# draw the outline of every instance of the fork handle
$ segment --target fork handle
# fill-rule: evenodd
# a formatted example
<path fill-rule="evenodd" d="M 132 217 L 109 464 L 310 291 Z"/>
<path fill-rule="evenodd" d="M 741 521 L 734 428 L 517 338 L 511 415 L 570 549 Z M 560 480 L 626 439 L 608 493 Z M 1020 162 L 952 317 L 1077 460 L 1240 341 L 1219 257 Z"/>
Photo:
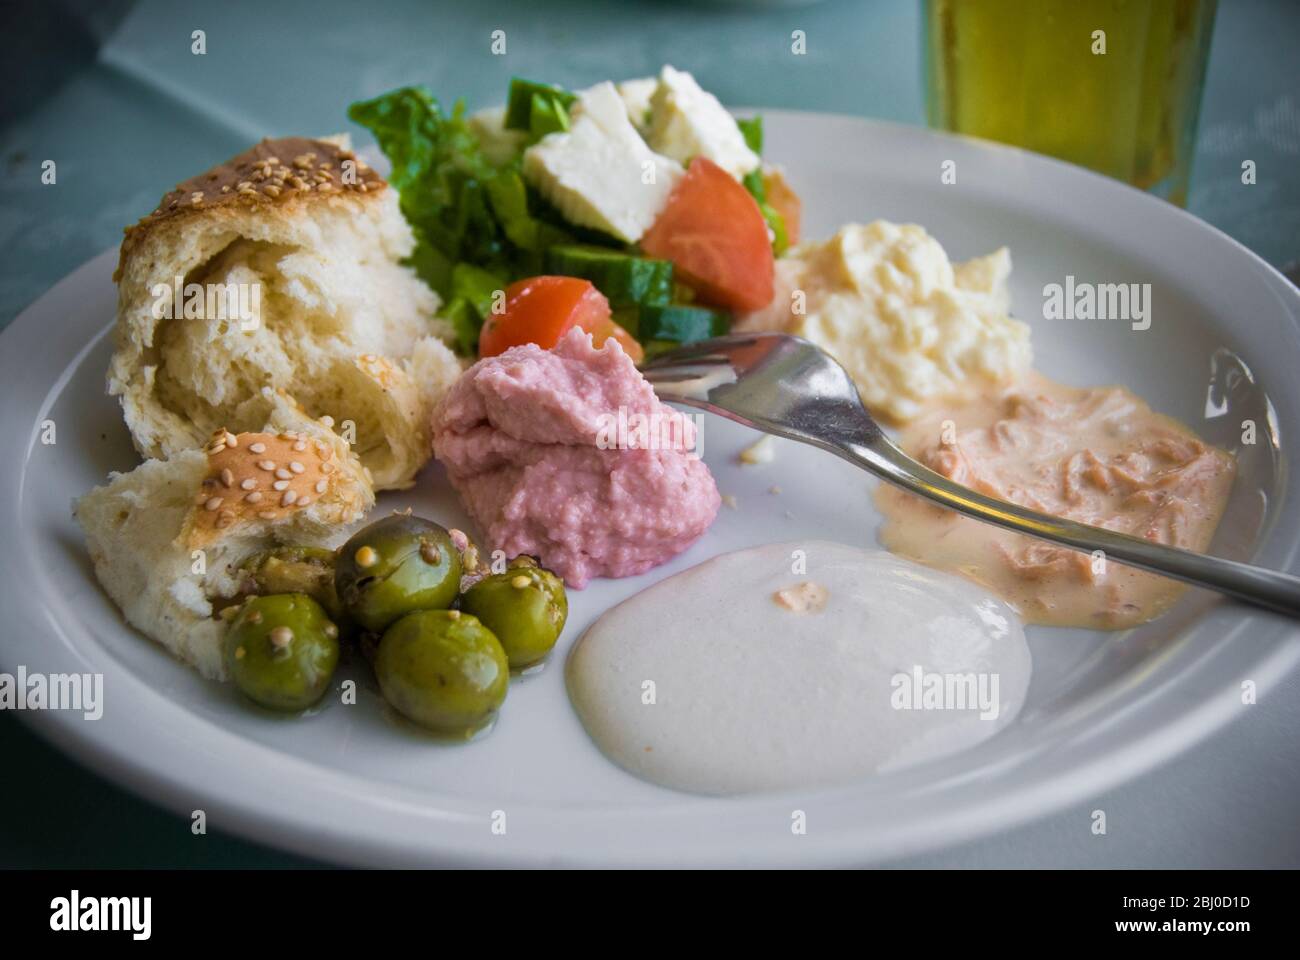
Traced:
<path fill-rule="evenodd" d="M 1030 510 L 1016 504 L 988 497 L 961 485 L 911 459 L 882 434 L 869 445 L 851 443 L 835 446 L 835 452 L 896 486 L 956 512 L 1011 530 L 1083 552 L 1102 551 L 1107 559 L 1218 592 L 1293 617 L 1300 617 L 1300 577 L 1169 546 Z"/>

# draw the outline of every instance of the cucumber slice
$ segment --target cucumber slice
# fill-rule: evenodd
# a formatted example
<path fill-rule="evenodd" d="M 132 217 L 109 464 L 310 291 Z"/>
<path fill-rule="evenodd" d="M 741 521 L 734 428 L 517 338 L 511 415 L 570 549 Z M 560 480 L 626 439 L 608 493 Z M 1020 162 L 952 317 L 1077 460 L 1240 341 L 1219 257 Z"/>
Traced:
<path fill-rule="evenodd" d="M 531 109 L 529 118 L 530 140 L 537 141 L 551 133 L 568 131 L 570 125 L 567 108 L 554 96 L 534 93 L 531 100 Z"/>
<path fill-rule="evenodd" d="M 667 304 L 671 298 L 673 269 L 671 262 L 632 255 L 600 247 L 583 245 L 551 246 L 546 253 L 547 272 L 559 275 L 578 277 L 589 280 L 603 293 L 614 307 L 633 305 Z"/>
<path fill-rule="evenodd" d="M 531 131 L 534 95 L 557 103 L 566 110 L 577 99 L 576 95 L 557 86 L 526 80 L 516 77 L 511 80 L 504 126 L 508 129 Z"/>
<path fill-rule="evenodd" d="M 725 334 L 730 326 L 730 314 L 701 307 L 681 304 L 643 306 L 639 311 L 636 334 L 642 342 L 657 341 L 670 341 L 680 344 L 698 341 Z"/>

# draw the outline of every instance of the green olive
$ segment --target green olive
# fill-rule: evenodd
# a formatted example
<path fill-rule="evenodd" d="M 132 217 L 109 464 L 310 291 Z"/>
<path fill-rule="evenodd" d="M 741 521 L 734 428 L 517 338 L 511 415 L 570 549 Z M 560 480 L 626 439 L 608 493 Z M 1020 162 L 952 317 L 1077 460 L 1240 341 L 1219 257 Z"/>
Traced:
<path fill-rule="evenodd" d="M 224 659 L 229 674 L 244 694 L 262 706 L 281 711 L 300 711 L 317 702 L 327 689 L 339 659 L 338 628 L 327 616 L 321 605 L 307 595 L 298 593 L 253 597 L 246 601 L 230 624 L 224 643 Z"/>
<path fill-rule="evenodd" d="M 441 733 L 470 735 L 491 720 L 505 699 L 509 678 L 507 657 L 494 634 L 471 615 L 455 610 L 427 610 L 408 614 L 389 627 L 382 637 L 373 665 L 384 698 L 400 713 L 422 726 Z"/>
<path fill-rule="evenodd" d="M 474 615 L 495 634 L 505 650 L 512 669 L 522 669 L 541 661 L 557 642 L 567 619 L 567 598 L 562 580 L 550 570 L 527 564 L 513 566 L 504 573 L 490 575 L 478 581 L 461 597 L 461 609 Z"/>
<path fill-rule="evenodd" d="M 461 558 L 446 530 L 435 523 L 405 514 L 394 514 L 369 525 L 359 531 L 340 548 L 335 564 L 335 587 L 347 613 L 366 630 L 379 633 L 403 615 L 419 610 L 446 609 L 453 604 L 458 593 L 462 569 Z"/>
<path fill-rule="evenodd" d="M 330 618 L 337 622 L 343 618 L 343 608 L 335 588 L 335 556 L 333 551 L 315 546 L 276 546 L 248 558 L 240 566 L 249 593 L 259 595 L 298 593 L 306 594 L 321 604 Z"/>

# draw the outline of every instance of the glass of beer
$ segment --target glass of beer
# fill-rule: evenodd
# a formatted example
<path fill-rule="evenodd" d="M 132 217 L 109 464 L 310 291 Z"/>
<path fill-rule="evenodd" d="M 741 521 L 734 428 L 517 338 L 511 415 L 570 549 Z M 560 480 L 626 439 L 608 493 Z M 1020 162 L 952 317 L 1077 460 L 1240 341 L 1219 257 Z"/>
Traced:
<path fill-rule="evenodd" d="M 1181 206 L 1186 203 L 1199 108 L 1217 0 L 923 0 L 928 118 L 931 125 L 973 136 L 1005 142 L 1076 163 L 1153 192 Z"/>

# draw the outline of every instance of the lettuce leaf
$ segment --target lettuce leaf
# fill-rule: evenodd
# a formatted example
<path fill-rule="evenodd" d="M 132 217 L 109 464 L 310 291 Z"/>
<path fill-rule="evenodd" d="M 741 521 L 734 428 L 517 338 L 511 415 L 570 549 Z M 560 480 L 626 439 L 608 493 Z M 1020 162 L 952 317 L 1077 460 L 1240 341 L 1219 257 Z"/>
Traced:
<path fill-rule="evenodd" d="M 492 210 L 485 185 L 496 175 L 482 155 L 477 140 L 465 121 L 463 104 L 458 102 L 449 115 L 443 112 L 436 99 L 424 88 L 409 87 L 396 90 L 369 101 L 354 103 L 348 110 L 349 118 L 368 129 L 392 164 L 390 183 L 399 190 L 401 211 L 417 236 L 417 249 L 409 260 L 421 277 L 445 299 L 450 298 L 450 269 L 459 261 L 504 266 L 508 255 L 504 245 L 504 233 Z"/>

